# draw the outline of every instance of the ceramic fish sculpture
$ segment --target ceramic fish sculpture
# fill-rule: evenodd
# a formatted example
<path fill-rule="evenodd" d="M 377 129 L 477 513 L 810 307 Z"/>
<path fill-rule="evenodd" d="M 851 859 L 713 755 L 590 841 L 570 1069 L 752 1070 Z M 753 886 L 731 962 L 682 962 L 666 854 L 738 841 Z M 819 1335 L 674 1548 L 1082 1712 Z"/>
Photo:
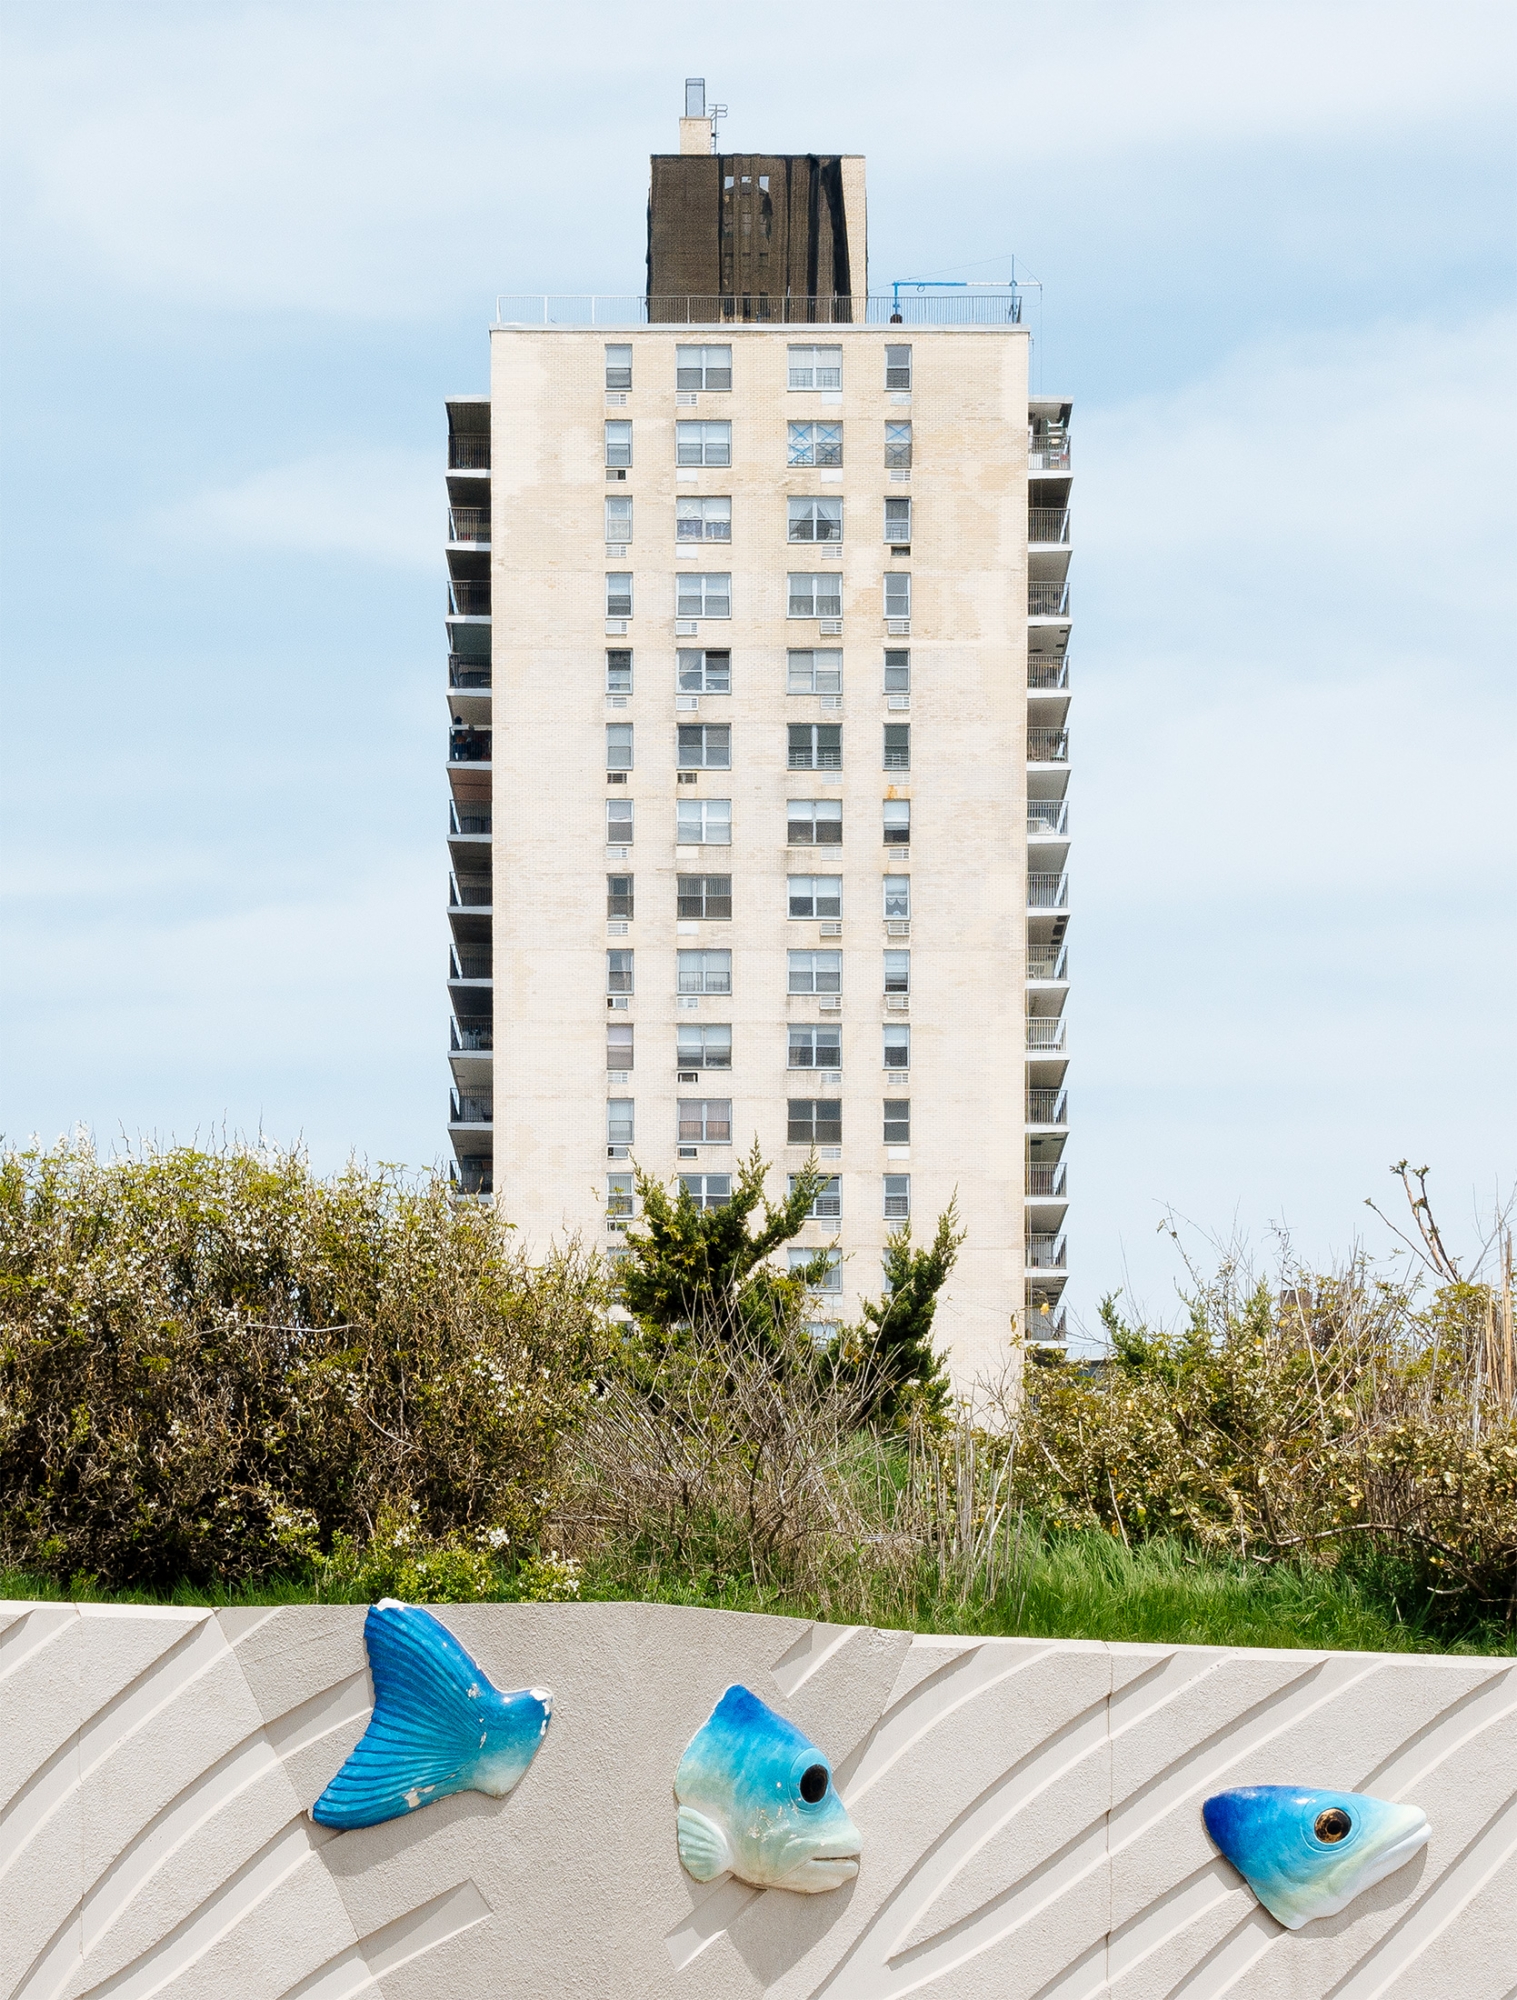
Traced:
<path fill-rule="evenodd" d="M 701 1883 L 728 1872 L 752 1886 L 815 1893 L 835 1889 L 857 1875 L 861 1839 L 835 1789 L 828 1759 L 810 1740 L 745 1687 L 730 1685 L 683 1755 L 675 1780 L 678 1846 L 681 1863 Z"/>
<path fill-rule="evenodd" d="M 310 1810 L 317 1823 L 342 1829 L 373 1826 L 456 1793 L 471 1790 L 503 1798 L 526 1772 L 548 1729 L 552 1693 L 538 1688 L 508 1693 L 498 1692 L 444 1625 L 422 1608 L 386 1598 L 368 1610 L 364 1633 L 374 1687 L 374 1708 L 362 1739 Z"/>
<path fill-rule="evenodd" d="M 1262 1905 L 1292 1931 L 1314 1919 L 1335 1915 L 1363 1891 L 1406 1863 L 1429 1840 L 1431 1828 L 1424 1814 L 1415 1806 L 1390 1803 L 1365 1795 L 1292 1786 L 1257 1786 L 1224 1792 L 1205 1801 L 1202 1814 L 1210 1838 L 1248 1883 Z"/>

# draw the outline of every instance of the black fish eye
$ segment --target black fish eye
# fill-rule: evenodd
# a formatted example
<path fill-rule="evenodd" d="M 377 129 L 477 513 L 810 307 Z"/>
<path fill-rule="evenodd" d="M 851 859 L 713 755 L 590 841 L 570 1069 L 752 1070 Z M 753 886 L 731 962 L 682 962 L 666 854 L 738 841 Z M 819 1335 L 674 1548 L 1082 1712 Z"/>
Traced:
<path fill-rule="evenodd" d="M 799 1780 L 799 1788 L 802 1799 L 811 1805 L 818 1802 L 825 1796 L 829 1782 L 829 1773 L 824 1765 L 817 1764 L 807 1767 Z"/>
<path fill-rule="evenodd" d="M 1352 1821 L 1349 1815 L 1340 1808 L 1331 1808 L 1319 1815 L 1314 1824 L 1314 1833 L 1319 1840 L 1328 1844 L 1334 1844 L 1344 1839 L 1352 1829 Z"/>

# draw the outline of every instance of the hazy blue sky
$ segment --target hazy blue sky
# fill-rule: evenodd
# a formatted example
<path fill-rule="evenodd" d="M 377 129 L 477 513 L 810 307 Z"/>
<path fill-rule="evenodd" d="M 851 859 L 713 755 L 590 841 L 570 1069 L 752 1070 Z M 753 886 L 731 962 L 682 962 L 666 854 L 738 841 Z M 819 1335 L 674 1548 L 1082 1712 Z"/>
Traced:
<path fill-rule="evenodd" d="M 1263 1245 L 1282 1221 L 1314 1258 L 1347 1246 L 1400 1155 L 1431 1161 L 1455 1229 L 1514 1172 L 1514 1104 L 1512 10 L 1483 0 L 904 4 L 836 0 L 812 19 L 732 9 L 709 29 L 672 4 L 236 3 L 5 5 L 6 170 L 4 1131 L 193 1136 L 217 1126 L 304 1141 L 323 1168 L 348 1154 L 426 1164 L 445 1150 L 442 397 L 486 384 L 486 326 L 499 290 L 634 291 L 640 279 L 648 152 L 672 149 L 684 74 L 705 72 L 731 146 L 867 153 L 872 276 L 1003 273 L 1010 253 L 1047 285 L 1040 381 L 1077 399 L 1072 1302 L 1083 1317 L 1117 1283 L 1166 1308 L 1175 1261 L 1155 1227 L 1164 1208 Z"/>

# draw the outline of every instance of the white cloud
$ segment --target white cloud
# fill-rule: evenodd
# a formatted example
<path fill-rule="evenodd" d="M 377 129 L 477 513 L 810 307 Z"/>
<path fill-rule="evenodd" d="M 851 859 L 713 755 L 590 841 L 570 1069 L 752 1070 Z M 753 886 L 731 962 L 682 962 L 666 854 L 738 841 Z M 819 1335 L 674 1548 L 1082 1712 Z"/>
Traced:
<path fill-rule="evenodd" d="M 383 565 L 438 573 L 439 549 L 445 535 L 445 511 L 436 453 L 358 449 L 309 457 L 259 471 L 229 485 L 207 489 L 153 515 L 151 526 L 175 550 L 188 540 L 232 548 L 347 555 Z"/>

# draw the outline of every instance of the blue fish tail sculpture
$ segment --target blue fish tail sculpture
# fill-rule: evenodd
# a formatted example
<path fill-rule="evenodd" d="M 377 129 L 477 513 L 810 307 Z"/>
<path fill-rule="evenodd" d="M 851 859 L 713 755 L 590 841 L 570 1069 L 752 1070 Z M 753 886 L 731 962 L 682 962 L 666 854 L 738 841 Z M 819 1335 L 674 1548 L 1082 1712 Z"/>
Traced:
<path fill-rule="evenodd" d="M 1367 1795 L 1293 1786 L 1256 1786 L 1224 1792 L 1205 1801 L 1202 1813 L 1209 1836 L 1278 1922 L 1293 1930 L 1312 1920 L 1337 1914 L 1354 1898 L 1408 1861 L 1429 1839 L 1431 1830 L 1425 1815 L 1415 1806 L 1387 1802 Z"/>
<path fill-rule="evenodd" d="M 546 1689 L 498 1692 L 446 1627 L 424 1609 L 386 1598 L 368 1610 L 364 1633 L 374 1688 L 374 1708 L 361 1740 L 310 1810 L 317 1823 L 345 1830 L 379 1824 L 456 1793 L 472 1790 L 494 1797 L 506 1796 L 529 1767 L 549 1726 L 552 1696 Z"/>
<path fill-rule="evenodd" d="M 701 1883 L 728 1872 L 753 1886 L 816 1893 L 837 1888 L 857 1874 L 861 1839 L 834 1787 L 830 1763 L 816 1745 L 745 1687 L 732 1684 L 688 1746 L 676 1773 L 677 1837 L 681 1863 Z"/>

